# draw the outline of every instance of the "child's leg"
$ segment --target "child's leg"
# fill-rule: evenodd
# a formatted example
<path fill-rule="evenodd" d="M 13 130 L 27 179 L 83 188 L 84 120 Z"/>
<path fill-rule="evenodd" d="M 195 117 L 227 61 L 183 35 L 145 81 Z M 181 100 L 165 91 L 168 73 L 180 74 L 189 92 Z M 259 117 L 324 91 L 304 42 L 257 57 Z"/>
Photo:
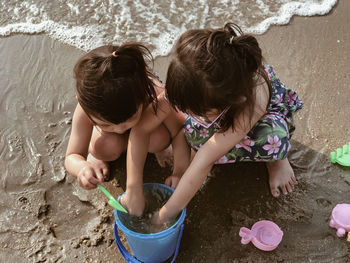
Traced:
<path fill-rule="evenodd" d="M 283 194 L 287 194 L 293 191 L 295 183 L 296 184 L 297 183 L 294 174 L 294 172 L 287 158 L 284 159 L 272 162 L 267 162 L 266 164 L 269 174 L 269 181 L 271 193 L 274 197 L 278 197 L 280 194 L 280 190 L 281 190 Z"/>
<path fill-rule="evenodd" d="M 121 135 L 114 133 L 104 133 L 99 131 L 94 127 L 92 136 L 89 149 L 89 153 L 95 158 L 91 158 L 94 162 L 101 161 L 107 162 L 109 161 L 113 161 L 119 158 L 120 156 L 127 148 L 128 134 Z"/>
<path fill-rule="evenodd" d="M 92 137 L 90 143 L 89 150 L 89 154 L 87 158 L 87 162 L 93 163 L 98 166 L 104 171 L 104 175 L 109 175 L 109 166 L 107 162 L 115 160 L 120 157 L 120 156 L 126 149 L 128 138 L 128 134 L 120 135 L 112 133 L 102 133 L 94 127 Z"/>
<path fill-rule="evenodd" d="M 262 161 L 266 162 L 269 174 L 269 181 L 271 194 L 277 198 L 282 190 L 283 195 L 293 191 L 296 181 L 293 170 L 288 161 L 287 156 L 290 146 L 289 140 L 294 127 L 292 121 L 288 124 L 281 115 L 271 114 L 267 114 L 258 122 L 240 143 L 230 150 L 227 154 L 217 161 L 217 163 L 225 163 L 241 161 Z"/>
<path fill-rule="evenodd" d="M 114 133 L 102 133 L 95 128 L 94 128 L 90 144 L 89 150 L 90 156 L 89 157 L 89 161 L 102 165 L 103 164 L 107 166 L 106 162 L 111 161 L 118 159 L 123 152 L 127 149 L 128 138 L 128 134 L 121 135 Z M 171 159 L 172 154 L 171 147 L 168 150 L 171 141 L 170 134 L 166 127 L 162 124 L 150 135 L 150 143 L 149 147 L 148 152 L 155 153 L 159 164 L 165 166 Z"/>
<path fill-rule="evenodd" d="M 154 153 L 160 166 L 165 168 L 166 164 L 171 165 L 172 163 L 172 155 L 171 138 L 170 134 L 168 130 L 165 126 L 166 125 L 161 124 L 153 131 L 150 137 L 150 140 L 148 152 Z"/>
<path fill-rule="evenodd" d="M 293 191 L 296 180 L 293 170 L 287 158 L 287 155 L 290 149 L 290 141 L 291 134 L 295 128 L 292 120 L 286 121 L 283 115 L 275 114 L 267 114 L 256 124 L 246 137 L 236 148 L 245 149 L 245 150 L 249 149 L 243 158 L 246 160 L 248 158 L 253 161 L 266 161 L 266 165 L 269 173 L 269 182 L 271 194 L 277 198 L 280 194 L 280 190 L 283 194 L 287 194 Z"/>

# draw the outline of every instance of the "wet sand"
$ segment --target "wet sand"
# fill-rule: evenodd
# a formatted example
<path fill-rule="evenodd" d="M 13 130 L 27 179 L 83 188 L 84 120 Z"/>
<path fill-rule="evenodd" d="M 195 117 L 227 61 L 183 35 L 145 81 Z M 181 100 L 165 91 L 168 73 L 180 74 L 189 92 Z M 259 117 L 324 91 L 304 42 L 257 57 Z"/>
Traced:
<path fill-rule="evenodd" d="M 328 226 L 331 210 L 338 203 L 349 203 L 350 170 L 330 163 L 329 152 L 349 141 L 350 125 L 348 121 L 350 86 L 350 40 L 349 23 L 350 1 L 341 0 L 329 15 L 316 17 L 294 17 L 288 26 L 273 26 L 263 35 L 257 37 L 263 50 L 267 62 L 274 66 L 279 77 L 287 86 L 296 90 L 304 102 L 304 108 L 296 116 L 296 128 L 289 157 L 299 183 L 292 194 L 276 199 L 269 194 L 266 167 L 260 163 L 242 163 L 215 167 L 211 178 L 188 206 L 184 233 L 177 262 L 349 262 L 350 243 L 336 236 L 336 231 Z M 15 35 L 0 39 L 1 71 L 0 93 L 1 97 L 0 134 L 0 165 L 2 172 L 0 179 L 0 257 L 2 262 L 124 262 L 114 243 L 113 230 L 113 211 L 106 203 L 106 198 L 97 190 L 87 191 L 80 188 L 72 177 L 65 172 L 63 162 L 70 131 L 72 112 L 75 106 L 74 87 L 72 68 L 83 52 L 42 35 Z M 283 240 L 277 249 L 271 252 L 258 251 L 252 244 L 241 245 L 238 233 L 241 226 L 250 228 L 255 222 L 262 219 L 271 220 L 277 223 L 284 232 Z M 105 186 L 116 196 L 125 190 L 125 157 L 112 164 L 112 178 Z M 149 156 L 145 171 L 145 182 L 163 182 L 171 170 L 158 166 L 153 156 Z M 156 59 L 155 68 L 164 81 L 168 57 Z"/>

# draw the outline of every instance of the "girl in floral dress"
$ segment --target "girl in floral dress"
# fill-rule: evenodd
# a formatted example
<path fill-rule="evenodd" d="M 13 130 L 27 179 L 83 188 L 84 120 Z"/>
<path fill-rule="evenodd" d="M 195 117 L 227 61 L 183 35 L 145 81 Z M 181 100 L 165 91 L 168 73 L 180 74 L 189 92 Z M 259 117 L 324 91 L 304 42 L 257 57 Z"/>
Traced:
<path fill-rule="evenodd" d="M 186 206 L 201 186 L 214 164 L 231 163 L 241 161 L 266 161 L 269 176 L 270 191 L 273 196 L 278 197 L 280 193 L 287 194 L 293 191 L 296 181 L 293 170 L 287 158 L 287 154 L 291 147 L 290 140 L 295 128 L 293 118 L 294 113 L 302 108 L 302 102 L 294 91 L 286 88 L 277 76 L 272 66 L 264 65 L 261 50 L 255 37 L 243 33 L 236 24 L 227 24 L 221 29 L 211 29 L 189 30 L 180 37 L 173 50 L 174 54 L 168 70 L 166 85 L 167 98 L 174 107 L 187 114 L 187 119 L 184 125 L 186 138 L 194 152 L 191 163 L 182 177 L 169 201 L 162 207 L 156 220 L 161 223 L 174 216 Z"/>

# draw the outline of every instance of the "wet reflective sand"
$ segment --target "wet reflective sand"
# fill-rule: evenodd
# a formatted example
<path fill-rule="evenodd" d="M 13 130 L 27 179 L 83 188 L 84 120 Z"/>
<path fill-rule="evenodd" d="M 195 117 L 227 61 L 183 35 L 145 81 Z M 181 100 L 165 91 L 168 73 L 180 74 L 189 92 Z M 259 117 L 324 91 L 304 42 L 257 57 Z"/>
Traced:
<path fill-rule="evenodd" d="M 350 141 L 349 111 L 350 77 L 348 71 L 350 63 L 350 34 L 348 29 L 350 2 L 342 0 L 328 16 L 307 18 L 297 17 L 287 26 L 274 27 L 258 38 L 265 53 L 266 61 L 273 65 L 282 81 L 297 91 L 306 106 L 296 116 L 297 129 L 293 139 L 290 160 L 299 183 L 292 194 L 276 199 L 269 194 L 265 165 L 245 163 L 215 167 L 213 171 L 214 178 L 209 178 L 208 182 L 188 206 L 184 233 L 177 262 L 348 262 L 349 242 L 337 237 L 334 230 L 328 226 L 331 210 L 338 203 L 349 203 L 350 183 L 350 174 L 348 169 L 329 163 L 329 152 Z M 16 35 L 0 39 L 1 74 L 0 91 L 0 165 L 2 172 L 0 179 L 0 257 L 9 262 L 124 262 L 114 243 L 113 230 L 113 210 L 106 205 L 105 196 L 97 190 L 89 191 L 82 190 L 64 170 L 63 161 L 70 131 L 71 118 L 75 103 L 72 68 L 83 52 L 41 35 Z M 238 234 L 240 226 L 251 227 L 255 222 L 264 219 L 275 221 L 285 233 L 279 248 L 272 252 L 261 252 L 251 245 L 242 246 Z M 121 159 L 112 164 L 112 179 L 105 185 L 115 196 L 125 191 L 125 158 Z M 171 170 L 160 168 L 151 155 L 146 165 L 145 182 L 163 182 Z M 156 69 L 164 79 L 168 58 L 157 58 Z"/>

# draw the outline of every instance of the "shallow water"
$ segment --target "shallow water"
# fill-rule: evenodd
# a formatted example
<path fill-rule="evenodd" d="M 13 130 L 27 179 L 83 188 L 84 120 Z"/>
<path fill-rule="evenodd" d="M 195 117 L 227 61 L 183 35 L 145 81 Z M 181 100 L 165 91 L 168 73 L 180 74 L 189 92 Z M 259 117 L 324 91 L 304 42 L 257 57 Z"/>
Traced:
<path fill-rule="evenodd" d="M 287 24 L 293 15 L 309 16 L 327 14 L 338 0 L 254 0 L 250 1 L 206 0 L 195 1 L 187 0 L 183 1 L 175 0 L 168 1 L 158 0 L 147 1 L 143 0 L 120 0 L 116 1 L 94 0 L 81 1 L 77 0 L 48 1 L 42 0 L 25 0 L 21 1 L 0 1 L 0 36 L 6 36 L 16 33 L 42 33 L 86 51 L 106 43 L 112 43 L 120 44 L 125 41 L 140 41 L 146 43 L 152 50 L 154 56 L 167 55 L 178 36 L 188 29 L 211 27 L 221 27 L 228 22 L 237 22 L 246 33 L 262 34 L 273 24 Z"/>

